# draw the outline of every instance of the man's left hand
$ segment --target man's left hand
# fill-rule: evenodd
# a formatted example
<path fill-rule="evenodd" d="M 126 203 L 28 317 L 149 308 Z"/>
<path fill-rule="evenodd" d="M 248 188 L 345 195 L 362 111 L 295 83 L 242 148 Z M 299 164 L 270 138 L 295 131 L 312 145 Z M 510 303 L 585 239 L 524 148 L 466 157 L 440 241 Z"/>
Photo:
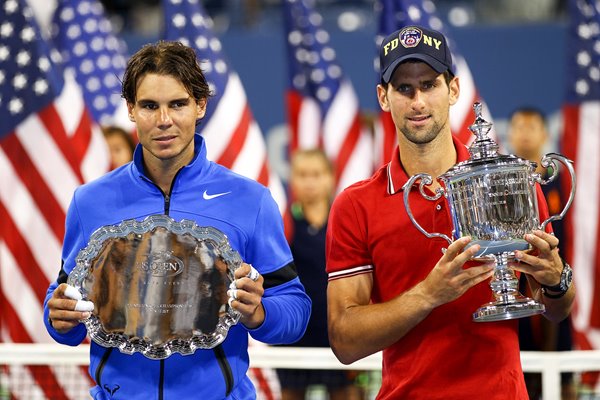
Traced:
<path fill-rule="evenodd" d="M 263 283 L 265 279 L 250 264 L 242 263 L 242 265 L 235 270 L 234 275 L 235 280 L 231 284 L 227 293 L 229 297 L 229 305 L 237 311 L 241 313 L 240 321 L 249 329 L 253 329 L 259 326 L 264 322 L 265 314 L 262 304 L 262 297 L 264 293 Z"/>
<path fill-rule="evenodd" d="M 539 284 L 549 286 L 557 285 L 560 281 L 561 274 L 563 269 L 563 263 L 559 255 L 558 248 L 559 240 L 553 235 L 536 229 L 533 233 L 524 235 L 524 239 L 533 246 L 531 252 L 515 251 L 516 263 L 511 263 L 511 267 L 515 270 L 531 275 Z"/>

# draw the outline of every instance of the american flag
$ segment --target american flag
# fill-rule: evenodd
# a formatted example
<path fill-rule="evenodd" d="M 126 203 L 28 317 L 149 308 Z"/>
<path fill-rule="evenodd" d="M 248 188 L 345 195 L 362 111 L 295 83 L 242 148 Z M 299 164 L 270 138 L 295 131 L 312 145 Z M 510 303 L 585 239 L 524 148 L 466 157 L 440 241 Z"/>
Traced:
<path fill-rule="evenodd" d="M 62 55 L 66 67 L 74 73 L 77 81 L 83 92 L 85 101 L 94 121 L 102 125 L 117 125 L 129 131 L 134 131 L 134 124 L 129 120 L 125 100 L 121 98 L 121 80 L 125 69 L 127 48 L 124 42 L 113 34 L 111 23 L 105 15 L 104 8 L 99 0 L 59 0 L 55 10 L 51 28 L 53 42 Z"/>
<path fill-rule="evenodd" d="M 200 132 L 206 141 L 208 154 L 208 158 L 240 174 L 255 180 L 268 187 L 282 212 L 285 210 L 286 197 L 279 177 L 269 168 L 265 141 L 262 133 L 252 114 L 243 86 L 237 73 L 230 67 L 223 51 L 221 43 L 212 31 L 212 21 L 198 0 L 163 0 L 165 23 L 164 39 L 179 41 L 194 48 L 210 86 L 213 96 L 209 98 L 206 114 L 200 125 Z"/>
<path fill-rule="evenodd" d="M 179 41 L 194 48 L 213 94 L 209 99 L 206 114 L 200 125 L 200 132 L 206 141 L 208 158 L 236 172 L 260 182 L 269 188 L 282 213 L 286 206 L 286 196 L 278 176 L 268 166 L 266 146 L 261 130 L 252 115 L 240 78 L 230 66 L 225 58 L 221 43 L 212 31 L 212 22 L 198 0 L 163 0 L 165 23 L 165 39 Z M 280 397 L 280 387 L 275 371 L 268 369 L 259 369 L 251 368 L 249 374 L 257 390 L 257 396 L 261 399 L 272 400 Z M 251 345 L 257 346 L 264 345 L 251 340 Z"/>
<path fill-rule="evenodd" d="M 378 0 L 376 7 L 379 14 L 379 31 L 376 37 L 377 50 L 385 37 L 395 31 L 409 25 L 419 25 L 439 31 L 445 35 L 452 53 L 455 73 L 460 78 L 460 95 L 457 103 L 450 108 L 450 120 L 451 130 L 464 144 L 470 144 L 476 137 L 467 129 L 474 122 L 473 103 L 480 102 L 483 106 L 483 115 L 486 120 L 491 121 L 485 102 L 481 98 L 478 92 L 472 75 L 466 61 L 459 53 L 457 47 L 445 30 L 442 20 L 437 16 L 435 4 L 430 0 Z M 389 112 L 381 112 L 380 118 L 375 127 L 375 143 L 376 165 L 380 165 L 389 161 L 397 142 L 395 128 Z M 377 55 L 375 65 L 379 77 L 379 60 Z M 493 130 L 490 134 L 494 138 L 495 134 Z"/>
<path fill-rule="evenodd" d="M 564 155 L 573 160 L 579 184 L 573 205 L 573 210 L 569 213 L 566 227 L 568 240 L 565 253 L 568 259 L 572 261 L 577 292 L 572 317 L 575 346 L 583 350 L 600 349 L 600 257 L 598 253 L 600 246 L 599 224 L 600 218 L 598 203 L 600 196 L 600 158 L 598 154 L 600 147 L 600 0 L 570 0 L 568 4 L 570 20 L 568 27 L 566 53 L 566 95 L 563 110 L 564 131 L 562 141 Z M 596 390 L 600 390 L 596 373 L 587 383 L 596 383 Z M 565 188 L 570 189 L 570 183 L 566 182 Z"/>
<path fill-rule="evenodd" d="M 7 343 L 53 342 L 44 327 L 42 305 L 48 284 L 56 279 L 60 266 L 65 214 L 73 192 L 77 186 L 106 172 L 109 166 L 109 156 L 104 139 L 98 128 L 91 124 L 91 118 L 84 104 L 82 94 L 72 76 L 63 72 L 59 54 L 43 38 L 32 11 L 24 0 L 5 0 L 0 6 L 0 124 L 0 237 L 0 341 Z M 56 373 L 54 367 L 4 369 L 4 380 L 19 381 L 19 385 L 11 388 L 11 398 L 24 399 L 44 398 L 61 399 L 81 398 L 62 372 Z M 78 381 L 89 388 L 89 380 L 81 370 L 73 366 Z"/>
<path fill-rule="evenodd" d="M 314 0 L 284 0 L 284 14 L 289 70 L 289 78 L 287 96 L 288 116 L 290 131 L 289 153 L 297 149 L 322 148 L 335 165 L 337 188 L 338 192 L 352 183 L 369 177 L 373 171 L 372 154 L 372 137 L 361 124 L 358 98 L 350 81 L 345 77 L 341 68 L 336 62 L 335 50 L 329 46 L 329 34 L 321 25 L 322 18 L 314 8 Z"/>

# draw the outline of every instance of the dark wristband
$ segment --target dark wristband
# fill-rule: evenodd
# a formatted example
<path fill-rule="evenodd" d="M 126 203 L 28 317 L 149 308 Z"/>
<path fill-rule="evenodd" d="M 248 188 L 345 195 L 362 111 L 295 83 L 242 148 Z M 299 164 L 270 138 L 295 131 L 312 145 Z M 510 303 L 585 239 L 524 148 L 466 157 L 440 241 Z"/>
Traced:
<path fill-rule="evenodd" d="M 562 297 L 566 294 L 568 290 L 566 291 L 562 291 L 555 294 L 549 293 L 549 291 L 544 288 L 542 288 L 543 295 L 546 297 L 553 299 L 558 299 Z"/>

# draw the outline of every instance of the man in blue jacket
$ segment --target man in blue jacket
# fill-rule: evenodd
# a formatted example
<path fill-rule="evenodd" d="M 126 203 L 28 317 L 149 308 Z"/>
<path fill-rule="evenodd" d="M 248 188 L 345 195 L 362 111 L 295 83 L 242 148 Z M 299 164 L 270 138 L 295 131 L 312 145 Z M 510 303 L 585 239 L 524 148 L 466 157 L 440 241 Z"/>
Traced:
<path fill-rule="evenodd" d="M 102 226 L 117 224 L 127 219 L 141 220 L 150 215 L 165 214 L 176 220 L 186 219 L 195 221 L 199 226 L 212 226 L 222 231 L 244 262 L 235 272 L 235 288 L 230 293 L 230 305 L 241 314 L 240 323 L 231 327 L 225 340 L 215 348 L 198 350 L 191 355 L 174 354 L 164 360 L 152 360 L 139 353 L 125 354 L 114 348 L 91 343 L 89 372 L 97 384 L 90 392 L 95 399 L 256 399 L 255 389 L 246 374 L 248 369 L 248 333 L 255 339 L 269 344 L 292 343 L 302 337 L 310 315 L 310 301 L 296 274 L 291 253 L 284 236 L 281 215 L 267 188 L 208 160 L 204 139 L 195 132 L 198 121 L 204 117 L 210 90 L 192 49 L 177 42 L 161 42 L 141 48 L 129 61 L 124 75 L 122 93 L 127 103 L 130 119 L 135 122 L 140 143 L 136 148 L 133 161 L 76 190 L 68 210 L 61 268 L 58 279 L 49 286 L 44 306 L 44 315 L 48 332 L 57 342 L 73 346 L 82 342 L 86 336 L 86 326 L 79 321 L 89 317 L 94 306 L 74 300 L 66 281 L 80 250 L 85 247 L 92 233 Z"/>

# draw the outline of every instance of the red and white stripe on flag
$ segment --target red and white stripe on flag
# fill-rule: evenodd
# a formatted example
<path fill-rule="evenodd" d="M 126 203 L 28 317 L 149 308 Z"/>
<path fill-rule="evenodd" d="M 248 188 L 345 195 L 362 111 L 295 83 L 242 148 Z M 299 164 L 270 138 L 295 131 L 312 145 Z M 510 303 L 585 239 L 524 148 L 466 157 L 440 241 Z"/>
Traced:
<path fill-rule="evenodd" d="M 600 214 L 597 201 L 600 197 L 600 158 L 597 153 L 600 148 L 600 101 L 590 101 L 575 105 L 564 105 L 563 110 L 564 123 L 563 150 L 566 156 L 573 160 L 578 182 L 577 191 L 571 210 L 566 219 L 566 257 L 572 263 L 574 270 L 574 280 L 577 290 L 571 319 L 574 336 L 574 345 L 581 350 L 600 350 L 600 255 L 598 251 L 600 247 Z M 583 376 L 587 384 L 596 385 L 596 390 L 600 390 L 600 380 L 597 373 Z M 563 187 L 568 190 L 571 184 L 564 175 Z"/>
<path fill-rule="evenodd" d="M 103 137 L 98 128 L 90 125 L 87 111 L 73 94 L 79 91 L 73 80 L 66 80 L 63 92 L 55 102 L 39 112 L 31 115 L 10 134 L 0 140 L 0 217 L 3 221 L 0 230 L 0 341 L 8 343 L 52 343 L 43 323 L 43 301 L 50 282 L 55 280 L 59 270 L 65 213 L 75 187 L 108 171 L 109 157 Z M 86 394 L 92 382 L 85 370 L 73 366 L 56 373 L 54 367 L 10 368 L 10 381 L 21 383 L 11 387 L 16 398 L 78 399 Z M 44 397 L 30 397 L 42 392 Z"/>
<path fill-rule="evenodd" d="M 574 166 L 578 181 L 577 190 L 571 210 L 566 216 L 566 239 L 565 254 L 568 261 L 572 264 L 574 272 L 574 280 L 577 290 L 571 318 L 575 347 L 583 350 L 600 349 L 600 250 L 600 214 L 598 203 L 600 196 L 600 158 L 598 154 L 600 147 L 600 52 L 598 45 L 600 41 L 600 3 L 596 0 L 570 0 L 568 4 L 569 18 L 565 59 L 566 67 L 566 88 L 563 109 L 563 123 L 562 150 L 565 156 L 574 161 Z M 600 391 L 600 373 L 583 374 L 582 381 Z M 568 174 L 562 174 L 564 191 L 571 189 Z"/>
<path fill-rule="evenodd" d="M 351 82 L 343 75 L 341 67 L 335 63 L 335 51 L 329 45 L 329 35 L 322 26 L 321 17 L 308 2 L 287 0 L 283 4 L 287 39 L 288 61 L 290 73 L 287 92 L 288 124 L 290 128 L 289 153 L 293 153 L 297 149 L 307 149 L 322 148 L 335 167 L 337 187 L 338 192 L 353 183 L 368 177 L 373 173 L 372 165 L 373 147 L 371 134 L 361 123 L 359 101 Z"/>
<path fill-rule="evenodd" d="M 306 149 L 323 148 L 328 157 L 335 164 L 337 188 L 338 192 L 355 182 L 366 178 L 373 172 L 371 162 L 373 151 L 373 143 L 367 128 L 361 124 L 357 98 L 351 85 L 348 81 L 343 81 L 331 109 L 323 121 L 319 107 L 314 98 L 302 96 L 298 91 L 290 90 L 287 95 L 290 132 L 290 154 L 297 149 Z"/>
<path fill-rule="evenodd" d="M 573 320 L 574 329 L 581 334 L 582 347 L 600 348 L 600 284 L 597 279 L 600 275 L 600 259 L 597 252 L 600 247 L 599 223 L 600 215 L 597 202 L 589 199 L 600 199 L 600 158 L 596 155 L 600 145 L 600 100 L 576 105 L 566 105 L 563 109 L 564 122 L 565 126 L 563 143 L 565 154 L 574 161 L 578 181 L 582 182 L 577 188 L 572 211 L 570 239 L 566 250 L 570 260 L 578 268 L 574 278 L 577 286 L 577 300 Z M 585 338 L 587 332 L 591 337 Z"/>
<path fill-rule="evenodd" d="M 3 83 L 0 87 L 0 113 L 4 116 L 0 122 L 0 259 L 0 341 L 7 343 L 53 343 L 44 326 L 42 304 L 49 284 L 56 279 L 59 270 L 65 217 L 72 193 L 77 186 L 106 172 L 109 167 L 109 156 L 105 141 L 98 127 L 92 124 L 90 115 L 84 104 L 82 94 L 73 77 L 62 72 L 57 55 L 43 39 L 31 10 L 23 0 L 6 0 L 0 8 L 0 22 L 4 31 L 0 38 L 0 73 Z M 86 395 L 92 381 L 85 370 L 75 366 L 58 369 L 48 366 L 3 368 L 3 380 L 8 381 L 11 398 L 22 399 L 36 398 L 79 399 Z"/>

